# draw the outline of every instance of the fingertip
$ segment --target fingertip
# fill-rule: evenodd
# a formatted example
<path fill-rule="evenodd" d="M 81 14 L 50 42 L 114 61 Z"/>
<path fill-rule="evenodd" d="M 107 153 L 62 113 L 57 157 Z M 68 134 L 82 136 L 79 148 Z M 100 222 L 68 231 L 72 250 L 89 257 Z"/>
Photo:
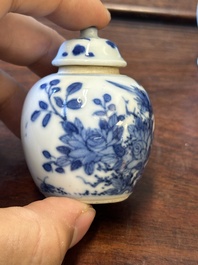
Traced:
<path fill-rule="evenodd" d="M 99 29 L 101 29 L 107 26 L 109 23 L 111 19 L 111 14 L 109 10 L 103 5 L 102 6 L 100 13 L 102 15 L 98 16 L 97 17 L 97 22 L 94 18 L 94 20 L 96 24 L 95 26 Z"/>
<path fill-rule="evenodd" d="M 68 198 L 64 198 L 50 197 L 51 198 L 46 198 L 45 200 L 49 206 L 49 207 L 53 209 L 55 205 L 59 205 L 58 206 L 55 211 L 59 214 L 66 227 L 66 234 L 71 233 L 70 237 L 70 241 L 68 245 L 68 249 L 71 248 L 75 245 L 82 239 L 89 229 L 94 219 L 96 212 L 92 206 L 76 200 Z M 57 213 L 54 214 L 57 216 Z"/>
<path fill-rule="evenodd" d="M 95 210 L 91 206 L 76 200 L 63 197 L 50 197 L 48 198 L 34 202 L 24 207 L 26 209 L 20 216 L 24 224 L 24 220 L 26 220 L 28 224 L 28 230 L 32 236 L 29 249 L 34 251 L 34 258 L 38 260 L 45 260 L 46 264 L 61 264 L 68 249 L 72 247 L 79 242 L 88 230 L 95 216 Z M 51 249 L 50 256 L 44 254 Z M 31 258 L 32 255 L 27 254 L 27 258 Z M 30 221 L 31 223 L 31 228 L 29 226 Z"/>
<path fill-rule="evenodd" d="M 74 226 L 74 231 L 70 246 L 68 247 L 71 248 L 79 242 L 84 236 L 87 232 L 93 221 L 95 217 L 96 212 L 95 211 L 92 207 L 88 207 L 86 211 L 82 212 L 80 216 L 76 219 Z"/>
<path fill-rule="evenodd" d="M 76 200 L 68 198 L 63 198 L 52 197 L 45 199 L 45 200 L 49 206 L 49 207 L 53 209 L 55 205 L 58 206 L 55 211 L 60 215 L 66 227 L 66 231 L 68 231 L 68 227 L 72 234 L 71 239 L 68 248 L 70 248 L 77 244 L 84 236 L 86 234 L 94 219 L 96 212 L 92 206 Z M 54 214 L 57 216 L 57 213 Z"/>
<path fill-rule="evenodd" d="M 109 11 L 108 10 L 106 11 L 107 15 L 106 18 L 103 18 L 100 23 L 99 23 L 95 25 L 94 26 L 100 30 L 101 29 L 105 28 L 109 23 L 111 19 L 111 15 Z"/>
<path fill-rule="evenodd" d="M 85 5 L 85 0 L 75 0 L 71 1 L 62 1 L 61 5 L 53 12 L 47 16 L 48 18 L 60 26 L 61 26 L 70 30 L 79 30 L 92 26 L 98 27 L 96 28 L 101 29 L 107 26 L 110 21 L 111 17 L 110 13 L 103 3 L 99 0 L 87 0 Z M 65 11 L 63 14 L 63 10 L 67 10 L 67 16 L 65 16 Z"/>
<path fill-rule="evenodd" d="M 107 23 L 108 25 L 111 19 L 111 14 L 109 10 L 107 8 L 106 10 L 107 17 L 106 21 L 106 25 L 105 25 L 106 27 Z"/>

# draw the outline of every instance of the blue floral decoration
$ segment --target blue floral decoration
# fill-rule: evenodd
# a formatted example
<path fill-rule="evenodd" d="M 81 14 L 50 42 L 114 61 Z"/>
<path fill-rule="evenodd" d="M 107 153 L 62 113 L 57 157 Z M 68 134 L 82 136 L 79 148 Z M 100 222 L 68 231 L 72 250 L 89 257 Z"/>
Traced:
<path fill-rule="evenodd" d="M 63 57 L 67 57 L 68 55 L 68 53 L 67 52 L 63 52 L 62 55 Z"/>
<path fill-rule="evenodd" d="M 85 46 L 78 44 L 77 44 L 72 51 L 72 52 L 74 56 L 78 56 L 82 54 L 85 54 L 86 57 L 93 57 L 95 56 L 94 53 L 90 52 L 86 52 L 86 50 Z"/>
<path fill-rule="evenodd" d="M 113 42 L 109 40 L 106 41 L 106 42 L 110 47 L 114 49 L 117 48 L 117 45 Z"/>
<path fill-rule="evenodd" d="M 46 161 L 42 166 L 46 173 L 55 171 L 60 175 L 66 172 L 68 168 L 72 171 L 82 168 L 87 177 L 76 175 L 88 187 L 96 188 L 100 184 L 104 185 L 101 192 L 90 192 L 88 188 L 83 194 L 78 194 L 78 196 L 87 195 L 117 195 L 131 192 L 136 182 L 140 177 L 148 158 L 153 137 L 153 114 L 151 104 L 145 91 L 133 86 L 126 86 L 109 80 L 105 81 L 113 86 L 127 91 L 133 94 L 139 108 L 139 114 L 134 110 L 130 110 L 129 101 L 123 97 L 125 112 L 121 115 L 117 115 L 117 110 L 110 94 L 106 93 L 99 98 L 94 98 L 92 103 L 95 105 L 95 110 L 92 115 L 98 117 L 98 128 L 87 128 L 77 116 L 73 122 L 68 120 L 67 115 L 68 108 L 74 111 L 80 110 L 83 104 L 75 94 L 83 88 L 83 83 L 79 82 L 71 83 L 65 90 L 65 98 L 55 95 L 63 89 L 59 86 L 60 80 L 55 79 L 47 83 L 43 83 L 40 87 L 47 95 L 47 101 L 38 101 L 38 109 L 33 112 L 31 116 L 31 121 L 35 123 L 40 116 L 41 118 L 41 123 L 44 128 L 48 126 L 52 116 L 55 115 L 59 117 L 63 133 L 59 138 L 60 142 L 56 149 L 60 155 L 57 157 L 50 153 L 47 149 L 41 152 Z M 45 193 L 64 195 L 71 195 L 62 188 L 58 188 L 46 182 L 47 176 L 41 183 L 40 188 Z M 127 127 L 127 137 L 123 141 L 123 134 L 124 132 L 123 121 L 129 117 L 134 121 Z M 94 175 L 94 182 L 88 178 Z M 99 172 L 102 173 L 103 177 L 99 176 Z"/>
<path fill-rule="evenodd" d="M 86 50 L 84 46 L 80 45 L 76 45 L 73 50 L 74 51 L 72 51 L 75 56 L 78 55 L 85 53 L 85 49 Z"/>

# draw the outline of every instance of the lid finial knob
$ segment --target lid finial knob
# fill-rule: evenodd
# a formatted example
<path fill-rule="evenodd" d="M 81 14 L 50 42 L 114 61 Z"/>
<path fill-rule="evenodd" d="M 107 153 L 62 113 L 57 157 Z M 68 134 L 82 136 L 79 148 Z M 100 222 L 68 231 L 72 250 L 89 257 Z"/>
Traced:
<path fill-rule="evenodd" d="M 87 28 L 83 30 L 80 31 L 80 37 L 83 38 L 98 38 L 98 31 L 96 27 L 90 27 L 88 28 Z"/>

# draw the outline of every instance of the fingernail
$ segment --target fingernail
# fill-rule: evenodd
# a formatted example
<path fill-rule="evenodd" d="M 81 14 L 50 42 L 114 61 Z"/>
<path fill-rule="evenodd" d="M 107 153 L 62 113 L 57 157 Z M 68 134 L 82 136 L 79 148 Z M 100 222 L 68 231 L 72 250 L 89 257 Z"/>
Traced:
<path fill-rule="evenodd" d="M 88 230 L 91 224 L 92 223 L 96 213 L 94 209 L 91 207 L 89 207 L 84 210 L 83 210 L 77 219 L 76 219 L 74 227 L 74 231 L 72 241 L 70 245 L 70 249 L 72 247 L 76 244 L 81 240 Z"/>

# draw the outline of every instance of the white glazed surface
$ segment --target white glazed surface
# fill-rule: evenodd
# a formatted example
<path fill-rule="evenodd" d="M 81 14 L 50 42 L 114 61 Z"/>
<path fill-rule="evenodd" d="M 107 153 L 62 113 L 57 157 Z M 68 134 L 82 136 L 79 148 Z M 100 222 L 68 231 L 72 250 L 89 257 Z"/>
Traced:
<path fill-rule="evenodd" d="M 135 81 L 127 76 L 119 75 L 75 75 L 53 74 L 42 79 L 33 86 L 26 99 L 24 106 L 21 126 L 23 147 L 30 172 L 36 184 L 45 196 L 67 196 L 91 203 L 104 203 L 121 201 L 127 198 L 131 193 L 147 162 L 153 137 L 154 119 L 149 99 L 144 89 Z M 62 122 L 69 122 L 70 129 L 64 127 Z M 73 125 L 80 128 L 77 132 Z M 120 132 L 116 134 L 119 127 Z"/>

